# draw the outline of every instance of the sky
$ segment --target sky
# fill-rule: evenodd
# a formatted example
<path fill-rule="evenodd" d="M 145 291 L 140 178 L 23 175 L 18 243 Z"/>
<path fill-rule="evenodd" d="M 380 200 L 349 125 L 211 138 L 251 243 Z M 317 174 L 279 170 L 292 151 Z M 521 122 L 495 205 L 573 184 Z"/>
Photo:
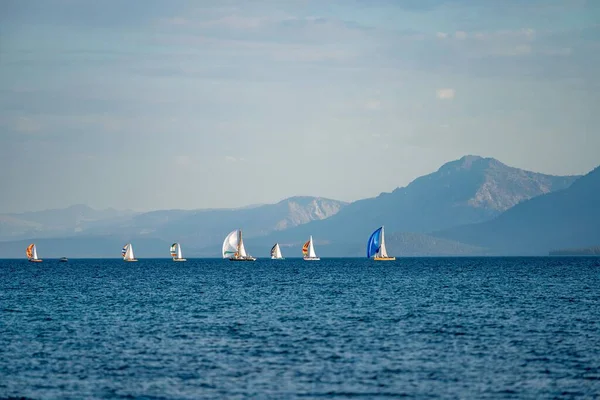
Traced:
<path fill-rule="evenodd" d="M 390 191 L 467 154 L 494 157 L 511 166 L 552 174 L 583 174 L 600 164 L 600 1 L 588 0 L 254 0 L 127 0 L 3 0 L 0 9 L 0 212 L 19 212 L 85 204 L 95 207 L 139 210 L 231 207 L 274 202 L 294 195 L 309 195 L 351 201 Z"/>

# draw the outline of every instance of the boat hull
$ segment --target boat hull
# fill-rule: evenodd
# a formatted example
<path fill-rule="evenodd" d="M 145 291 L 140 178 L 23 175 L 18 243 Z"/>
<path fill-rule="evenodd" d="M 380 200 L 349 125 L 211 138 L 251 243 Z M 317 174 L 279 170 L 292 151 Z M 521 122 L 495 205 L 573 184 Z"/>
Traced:
<path fill-rule="evenodd" d="M 303 259 L 306 261 L 317 261 L 321 259 L 318 257 L 304 257 Z"/>
<path fill-rule="evenodd" d="M 239 262 L 246 261 L 254 261 L 257 259 L 253 257 L 245 257 L 243 258 L 229 258 L 230 261 L 241 261 Z"/>
<path fill-rule="evenodd" d="M 173 258 L 173 261 L 176 262 L 184 262 L 188 260 L 184 258 L 183 258 Z"/>
<path fill-rule="evenodd" d="M 30 262 L 34 262 L 38 263 L 44 261 L 41 259 L 31 259 L 27 260 Z"/>
<path fill-rule="evenodd" d="M 374 260 L 377 261 L 394 261 L 397 259 L 394 257 L 374 257 Z"/>
<path fill-rule="evenodd" d="M 272 260 L 284 260 L 284 258 L 283 257 L 277 258 L 279 257 L 271 257 Z"/>
<path fill-rule="evenodd" d="M 139 260 L 135 259 L 126 259 L 123 261 L 128 262 L 136 262 Z"/>

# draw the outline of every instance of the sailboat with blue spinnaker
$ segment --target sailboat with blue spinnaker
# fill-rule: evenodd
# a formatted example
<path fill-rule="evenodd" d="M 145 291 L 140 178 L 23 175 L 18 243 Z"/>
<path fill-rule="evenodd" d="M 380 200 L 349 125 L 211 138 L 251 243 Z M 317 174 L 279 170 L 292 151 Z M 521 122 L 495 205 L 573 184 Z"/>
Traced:
<path fill-rule="evenodd" d="M 376 261 L 392 261 L 396 258 L 388 256 L 385 244 L 384 227 L 382 226 L 373 232 L 368 241 L 367 246 L 367 258 L 372 258 Z"/>

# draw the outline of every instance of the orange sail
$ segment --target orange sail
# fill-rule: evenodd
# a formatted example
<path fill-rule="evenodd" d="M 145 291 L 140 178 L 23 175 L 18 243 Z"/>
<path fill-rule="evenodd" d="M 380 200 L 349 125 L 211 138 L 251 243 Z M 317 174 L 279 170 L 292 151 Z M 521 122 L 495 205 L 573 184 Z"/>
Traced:
<path fill-rule="evenodd" d="M 33 250 L 34 244 L 30 244 L 26 249 L 26 255 L 28 259 L 32 259 L 33 257 Z"/>
<path fill-rule="evenodd" d="M 309 251 L 310 240 L 303 245 L 302 252 L 304 256 L 307 256 Z"/>

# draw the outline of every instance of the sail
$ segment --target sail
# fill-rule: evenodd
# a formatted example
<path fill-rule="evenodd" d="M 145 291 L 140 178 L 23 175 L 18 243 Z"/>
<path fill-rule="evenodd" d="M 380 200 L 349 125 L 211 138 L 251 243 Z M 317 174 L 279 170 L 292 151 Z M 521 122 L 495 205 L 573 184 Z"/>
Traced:
<path fill-rule="evenodd" d="M 32 259 L 33 257 L 33 249 L 35 246 L 34 244 L 30 244 L 26 249 L 26 255 L 28 259 Z"/>
<path fill-rule="evenodd" d="M 170 251 L 171 257 L 176 258 L 178 257 L 177 251 L 178 245 L 178 243 L 173 243 L 170 248 Z"/>
<path fill-rule="evenodd" d="M 308 257 L 311 258 L 316 258 L 315 250 L 314 249 L 312 236 L 310 236 L 309 242 Z"/>
<path fill-rule="evenodd" d="M 35 245 L 33 245 L 33 259 L 36 260 L 38 259 L 37 250 Z"/>
<path fill-rule="evenodd" d="M 272 247 L 271 252 L 271 257 L 276 259 L 283 258 L 282 255 L 279 244 L 277 243 Z"/>
<path fill-rule="evenodd" d="M 223 243 L 222 250 L 222 258 L 229 258 L 235 255 L 238 250 L 238 231 L 234 230 L 227 235 Z"/>
<path fill-rule="evenodd" d="M 128 259 L 135 259 L 134 255 L 133 250 L 132 244 L 130 243 L 127 250 L 126 257 Z"/>
<path fill-rule="evenodd" d="M 309 247 L 311 243 L 311 241 L 309 240 L 303 245 L 302 252 L 304 257 L 307 257 L 309 253 Z"/>
<path fill-rule="evenodd" d="M 387 251 L 385 246 L 384 229 L 382 225 L 381 230 L 381 245 L 380 247 L 378 256 L 382 258 L 388 258 Z"/>
<path fill-rule="evenodd" d="M 242 232 L 243 231 L 239 230 L 239 244 L 238 255 L 241 257 L 246 257 L 247 255 L 244 245 L 242 237 Z"/>
<path fill-rule="evenodd" d="M 380 251 L 381 244 L 382 232 L 383 228 L 381 227 L 379 228 L 373 232 L 368 241 L 367 248 L 367 257 L 370 258 L 372 257 Z"/>
<path fill-rule="evenodd" d="M 181 245 L 177 243 L 177 254 L 176 254 L 178 259 L 182 259 L 183 258 L 182 255 Z"/>
<path fill-rule="evenodd" d="M 125 261 L 126 260 L 132 260 L 134 259 L 134 255 L 132 245 L 133 244 L 129 243 L 125 245 L 122 250 L 122 255 Z"/>

